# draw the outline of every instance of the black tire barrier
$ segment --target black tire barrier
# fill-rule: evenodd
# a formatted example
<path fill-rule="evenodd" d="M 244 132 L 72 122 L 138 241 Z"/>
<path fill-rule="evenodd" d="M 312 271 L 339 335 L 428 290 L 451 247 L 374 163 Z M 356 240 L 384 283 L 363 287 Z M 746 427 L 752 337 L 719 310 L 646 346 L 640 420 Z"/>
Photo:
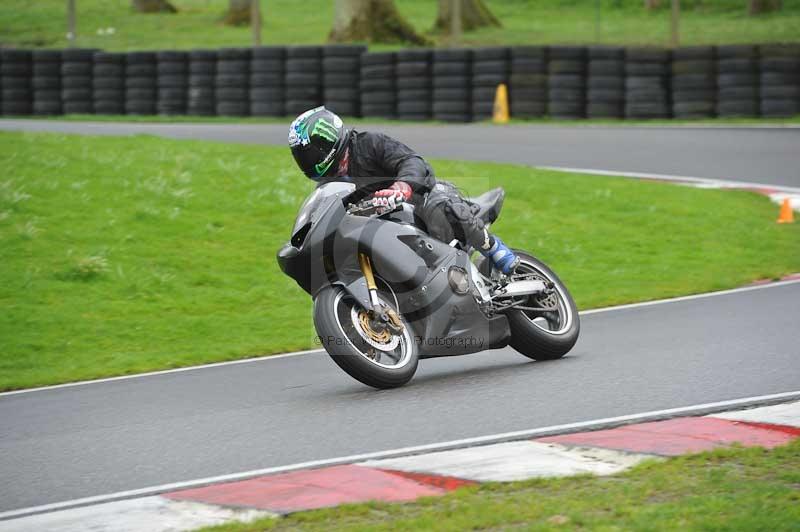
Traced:
<path fill-rule="evenodd" d="M 625 86 L 625 51 L 623 47 L 599 46 L 597 47 L 588 47 L 587 54 L 588 61 L 586 69 L 586 118 L 619 119 L 624 118 Z"/>
<path fill-rule="evenodd" d="M 392 52 L 379 52 L 377 53 L 366 53 L 361 56 L 360 77 L 360 114 L 365 117 L 396 118 L 396 97 L 395 70 L 396 54 Z"/>
<path fill-rule="evenodd" d="M 547 50 L 547 84 L 548 90 L 547 113 L 550 117 L 560 119 L 577 119 L 586 117 L 586 102 L 587 64 L 588 53 L 586 47 L 568 46 L 550 46 Z"/>
<path fill-rule="evenodd" d="M 361 55 L 366 52 L 366 46 L 346 45 L 337 45 L 323 47 L 322 56 L 322 88 L 324 105 L 329 109 L 342 116 L 359 116 L 360 94 L 358 88 L 361 75 Z"/>
<path fill-rule="evenodd" d="M 396 115 L 399 120 L 430 120 L 432 116 L 433 93 L 432 76 L 432 51 L 427 49 L 399 50 L 395 55 L 396 60 L 395 67 L 396 82 L 395 86 L 396 94 Z"/>
<path fill-rule="evenodd" d="M 93 56 L 92 83 L 93 94 L 92 94 L 94 114 L 119 115 L 125 114 L 125 81 L 126 55 L 121 53 L 96 52 Z"/>
<path fill-rule="evenodd" d="M 155 52 L 130 52 L 125 54 L 125 97 L 124 106 L 126 114 L 137 115 L 151 115 L 156 114 L 157 84 L 157 57 Z"/>
<path fill-rule="evenodd" d="M 761 116 L 770 117 L 789 117 L 800 113 L 800 68 L 800 45 L 765 45 L 760 47 L 759 70 L 759 108 Z"/>
<path fill-rule="evenodd" d="M 53 50 L 34 50 L 31 56 L 32 62 L 30 84 L 32 100 L 31 109 L 32 114 L 42 116 L 55 116 L 63 114 L 63 108 L 61 98 L 61 52 Z"/>
<path fill-rule="evenodd" d="M 305 111 L 323 104 L 324 100 L 322 88 L 322 47 L 316 46 L 293 46 L 286 49 L 286 59 L 284 80 L 285 84 L 285 113 L 289 115 L 297 115 Z"/>
<path fill-rule="evenodd" d="M 298 113 L 323 103 L 344 116 L 360 115 L 362 102 L 366 116 L 395 117 L 411 120 L 481 120 L 490 117 L 497 85 L 507 83 L 511 116 L 531 118 L 548 114 L 555 117 L 640 118 L 703 118 L 716 115 L 786 117 L 800 112 L 800 45 L 796 44 L 692 46 L 671 51 L 656 48 L 600 46 L 526 46 L 436 50 L 410 49 L 387 54 L 367 53 L 362 45 L 237 48 L 214 50 L 108 53 L 87 49 L 49 50 L 0 49 L 0 113 L 54 115 L 73 112 L 88 113 L 189 114 L 205 116 L 224 114 L 281 116 Z"/>
<path fill-rule="evenodd" d="M 520 46 L 510 48 L 509 99 L 511 116 L 521 118 L 534 118 L 541 117 L 546 113 L 548 97 L 547 62 L 547 51 L 545 47 L 535 46 Z"/>
<path fill-rule="evenodd" d="M 472 89 L 470 110 L 474 120 L 478 121 L 492 118 L 494 109 L 494 102 L 498 86 L 502 84 L 509 85 L 511 49 L 503 47 L 492 47 L 490 48 L 480 48 L 473 50 L 472 75 L 471 85 Z"/>
<path fill-rule="evenodd" d="M 717 99 L 717 79 L 713 48 L 709 47 L 697 47 L 673 52 L 671 88 L 672 117 L 685 119 L 709 118 L 716 115 Z"/>
<path fill-rule="evenodd" d="M 672 116 L 681 119 L 698 119 L 716 116 L 717 102 L 716 72 L 717 68 L 715 48 L 711 46 L 695 46 L 677 49 L 672 51 L 671 77 L 671 108 Z"/>
<path fill-rule="evenodd" d="M 285 115 L 286 89 L 286 47 L 254 47 L 249 65 L 249 92 L 250 112 L 251 116 L 281 116 Z"/>
<path fill-rule="evenodd" d="M 93 72 L 95 49 L 70 49 L 61 51 L 62 108 L 64 114 L 94 114 L 93 97 Z"/>
<path fill-rule="evenodd" d="M 661 49 L 632 47 L 625 50 L 625 99 L 624 112 L 625 118 L 638 119 L 646 119 L 667 118 L 671 117 L 670 94 L 670 51 Z"/>
<path fill-rule="evenodd" d="M 31 51 L 23 50 L 0 49 L 0 115 L 30 115 L 33 111 L 33 100 L 31 90 L 31 80 L 33 69 L 33 57 Z"/>
<path fill-rule="evenodd" d="M 250 112 L 249 92 L 250 80 L 250 62 L 252 50 L 248 48 L 224 48 L 217 51 L 217 57 L 214 88 L 215 98 L 215 114 L 222 116 L 249 116 Z"/>
<path fill-rule="evenodd" d="M 716 74 L 717 88 L 716 115 L 722 117 L 754 117 L 758 115 L 759 104 L 758 85 L 758 47 L 749 45 L 731 45 L 716 47 Z"/>
<path fill-rule="evenodd" d="M 431 54 L 431 115 L 434 120 L 449 122 L 463 122 L 472 120 L 472 99 L 471 95 L 473 59 L 473 50 L 465 49 L 443 49 L 441 50 L 433 50 Z"/>
<path fill-rule="evenodd" d="M 193 50 L 188 53 L 188 70 L 186 103 L 187 115 L 196 116 L 214 116 L 216 112 L 216 78 L 217 52 L 213 50 Z"/>

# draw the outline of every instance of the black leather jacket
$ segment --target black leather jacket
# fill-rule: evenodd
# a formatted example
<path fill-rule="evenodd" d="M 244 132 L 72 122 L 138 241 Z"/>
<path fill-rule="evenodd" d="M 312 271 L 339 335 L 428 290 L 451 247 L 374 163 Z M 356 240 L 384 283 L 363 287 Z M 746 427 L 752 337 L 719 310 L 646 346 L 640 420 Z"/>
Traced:
<path fill-rule="evenodd" d="M 340 181 L 351 181 L 366 195 L 389 186 L 395 181 L 399 180 L 407 183 L 411 186 L 416 198 L 420 198 L 430 191 L 436 183 L 433 169 L 423 158 L 406 145 L 382 133 L 360 132 L 354 130 L 350 132 L 349 149 L 349 175 L 345 177 L 333 177 L 323 182 Z"/>

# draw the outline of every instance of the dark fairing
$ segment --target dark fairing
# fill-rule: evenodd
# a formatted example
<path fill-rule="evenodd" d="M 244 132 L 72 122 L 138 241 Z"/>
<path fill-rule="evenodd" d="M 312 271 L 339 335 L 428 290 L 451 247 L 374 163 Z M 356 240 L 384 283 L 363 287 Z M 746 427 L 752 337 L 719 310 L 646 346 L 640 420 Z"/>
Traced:
<path fill-rule="evenodd" d="M 389 286 L 396 297 L 400 312 L 411 323 L 422 357 L 457 355 L 475 352 L 506 345 L 510 334 L 506 316 L 500 315 L 489 318 L 481 310 L 472 294 L 457 295 L 450 287 L 447 271 L 452 267 L 468 269 L 469 256 L 464 252 L 432 238 L 413 225 L 413 213 L 407 209 L 379 217 L 356 216 L 347 213 L 345 203 L 354 186 L 344 183 L 328 183 L 317 188 L 301 207 L 290 241 L 278 252 L 278 261 L 282 270 L 313 296 L 322 288 L 330 284 L 341 284 L 364 306 L 369 307 L 369 295 L 357 261 L 358 252 L 367 253 L 371 258 L 380 288 Z"/>

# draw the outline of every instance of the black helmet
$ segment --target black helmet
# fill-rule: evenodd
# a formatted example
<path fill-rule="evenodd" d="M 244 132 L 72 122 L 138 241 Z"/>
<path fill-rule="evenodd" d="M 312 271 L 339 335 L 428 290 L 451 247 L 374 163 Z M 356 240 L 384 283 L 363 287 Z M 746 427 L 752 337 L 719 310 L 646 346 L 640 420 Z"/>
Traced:
<path fill-rule="evenodd" d="M 334 113 L 322 106 L 307 111 L 296 118 L 290 126 L 288 138 L 290 149 L 295 160 L 306 176 L 316 181 L 323 177 L 332 175 L 338 168 L 338 164 L 346 149 L 348 142 L 349 131 L 345 129 L 341 118 Z"/>

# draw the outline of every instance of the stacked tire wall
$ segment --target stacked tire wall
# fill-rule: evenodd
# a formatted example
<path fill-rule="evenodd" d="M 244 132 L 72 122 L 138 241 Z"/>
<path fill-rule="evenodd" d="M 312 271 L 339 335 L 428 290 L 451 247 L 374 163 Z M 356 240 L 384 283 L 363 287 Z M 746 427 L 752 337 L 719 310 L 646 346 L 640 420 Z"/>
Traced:
<path fill-rule="evenodd" d="M 249 93 L 250 79 L 250 64 L 251 50 L 247 48 L 226 48 L 218 51 L 218 59 L 216 68 L 215 83 L 216 114 L 222 116 L 248 116 L 250 112 L 250 97 Z"/>
<path fill-rule="evenodd" d="M 526 46 L 465 49 L 417 49 L 372 53 L 357 45 L 232 48 L 209 50 L 112 53 L 86 49 L 36 50 L 0 49 L 0 113 L 6 116 L 80 114 L 136 115 L 259 116 L 290 117 L 323 104 L 342 115 L 422 121 L 466 122 L 490 119 L 498 85 L 507 84 L 511 118 L 602 119 L 697 119 L 717 117 L 789 117 L 800 113 L 800 44 L 692 46 L 673 50 L 641 47 L 579 46 Z"/>
<path fill-rule="evenodd" d="M 625 55 L 625 117 L 633 119 L 653 119 L 670 117 L 670 52 L 666 50 L 643 48 L 628 48 Z"/>
<path fill-rule="evenodd" d="M 157 53 L 157 112 L 161 115 L 185 115 L 187 110 L 188 84 L 188 53 L 176 51 L 165 51 Z"/>
<path fill-rule="evenodd" d="M 32 60 L 32 52 L 23 50 L 0 50 L 0 89 L 0 110 L 7 115 L 17 114 L 22 115 L 31 114 L 33 108 L 31 94 Z"/>
<path fill-rule="evenodd" d="M 32 114 L 37 115 L 57 115 L 63 113 L 61 91 L 61 53 L 57 50 L 35 50 L 32 54 L 31 78 L 30 83 L 32 91 Z"/>
<path fill-rule="evenodd" d="M 743 45 L 717 47 L 717 74 L 716 78 L 718 90 L 717 101 L 717 116 L 724 117 L 754 117 L 759 115 L 758 51 L 757 46 Z"/>
<path fill-rule="evenodd" d="M 361 56 L 360 82 L 361 96 L 361 114 L 365 117 L 374 117 L 391 119 L 396 117 L 396 77 L 395 66 L 396 54 L 392 52 L 384 52 L 380 53 L 366 53 Z"/>
<path fill-rule="evenodd" d="M 588 49 L 586 109 L 586 118 L 613 119 L 619 119 L 624 117 L 625 96 L 625 60 L 624 49 L 620 47 L 594 47 Z"/>
<path fill-rule="evenodd" d="M 672 116 L 676 118 L 708 118 L 714 116 L 716 105 L 716 67 L 715 52 L 713 47 L 694 47 L 674 50 L 672 58 L 671 69 L 672 74 L 671 81 L 672 95 L 671 99 L 672 111 Z"/>
<path fill-rule="evenodd" d="M 432 115 L 433 119 L 446 122 L 467 122 L 472 120 L 471 110 L 472 106 L 471 88 L 472 72 L 472 50 L 448 49 L 450 50 L 434 50 L 432 57 L 432 83 L 433 87 L 432 100 Z"/>
<path fill-rule="evenodd" d="M 62 51 L 61 75 L 62 95 L 62 106 L 64 114 L 94 114 L 93 95 L 93 82 L 94 50 L 86 49 L 72 49 Z"/>
<path fill-rule="evenodd" d="M 188 53 L 187 108 L 187 114 L 194 116 L 212 116 L 216 114 L 216 76 L 217 54 L 214 50 L 195 50 Z"/>
<path fill-rule="evenodd" d="M 285 82 L 286 90 L 286 104 L 285 108 L 287 115 L 297 115 L 309 109 L 322 105 L 323 99 L 321 79 L 321 70 L 322 64 L 321 47 L 309 46 L 288 47 L 287 53 Z"/>
<path fill-rule="evenodd" d="M 548 75 L 548 116 L 559 119 L 577 119 L 585 117 L 586 68 L 586 49 L 581 47 L 557 46 L 549 48 Z"/>
<path fill-rule="evenodd" d="M 250 115 L 255 116 L 283 116 L 285 112 L 285 99 L 286 95 L 285 80 L 286 50 L 281 47 L 264 47 L 253 49 L 250 64 L 249 98 L 250 102 Z"/>
<path fill-rule="evenodd" d="M 792 116 L 800 113 L 800 45 L 770 45 L 761 47 L 759 68 L 760 74 L 760 108 L 761 116 L 770 117 Z"/>
<path fill-rule="evenodd" d="M 547 111 L 548 94 L 546 48 L 538 46 L 523 46 L 510 49 L 509 89 L 510 109 L 511 116 L 522 118 L 536 118 L 544 116 Z"/>
<path fill-rule="evenodd" d="M 132 52 L 125 55 L 125 113 L 132 115 L 156 115 L 156 103 L 158 94 L 157 87 L 157 77 L 156 54 L 152 52 Z"/>
<path fill-rule="evenodd" d="M 329 108 L 344 116 L 355 116 L 359 114 L 360 98 L 359 82 L 361 78 L 360 71 L 362 54 L 366 52 L 366 47 L 341 45 L 324 47 L 322 53 L 322 83 L 324 104 Z"/>
<path fill-rule="evenodd" d="M 96 52 L 93 58 L 92 83 L 93 91 L 93 106 L 95 114 L 120 115 L 125 113 L 125 55 L 118 53 Z"/>
<path fill-rule="evenodd" d="M 490 120 L 493 114 L 496 91 L 499 84 L 508 84 L 510 52 L 508 48 L 497 48 L 476 49 L 473 53 L 471 105 L 472 120 Z"/>
<path fill-rule="evenodd" d="M 397 51 L 395 68 L 396 78 L 397 110 L 397 118 L 403 120 L 423 121 L 432 119 L 433 90 L 432 80 L 431 50 L 416 49 Z"/>

